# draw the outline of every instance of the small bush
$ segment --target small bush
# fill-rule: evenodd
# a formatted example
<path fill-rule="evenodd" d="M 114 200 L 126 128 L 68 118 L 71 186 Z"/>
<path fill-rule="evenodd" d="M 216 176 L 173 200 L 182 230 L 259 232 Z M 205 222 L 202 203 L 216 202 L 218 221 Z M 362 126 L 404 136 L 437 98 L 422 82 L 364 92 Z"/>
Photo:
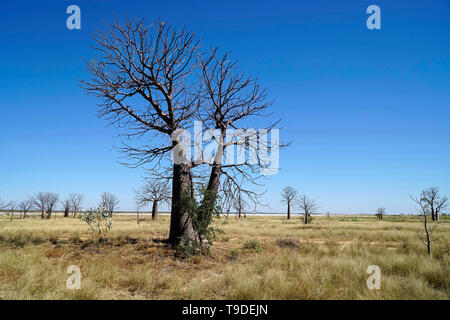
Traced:
<path fill-rule="evenodd" d="M 252 250 L 259 252 L 263 251 L 262 250 L 262 247 L 259 241 L 255 239 L 251 239 L 251 240 L 246 241 L 243 246 L 243 249 Z"/>
<path fill-rule="evenodd" d="M 239 250 L 237 249 L 232 249 L 229 253 L 227 257 L 227 260 L 230 261 L 234 261 L 238 259 L 239 254 Z"/>
<path fill-rule="evenodd" d="M 182 257 L 187 257 L 198 254 L 209 255 L 211 247 L 219 234 L 224 232 L 220 229 L 212 226 L 213 217 L 219 217 L 221 210 L 217 204 L 217 200 L 214 196 L 213 201 L 200 202 L 196 199 L 191 197 L 190 192 L 184 192 L 181 196 L 180 206 L 186 211 L 188 212 L 191 218 L 194 231 L 196 232 L 196 236 L 187 243 L 182 243 L 178 245 L 177 250 L 178 255 Z M 202 196 L 204 200 L 214 195 L 203 187 L 199 190 Z M 206 202 L 206 206 L 202 204 Z"/>
<path fill-rule="evenodd" d="M 97 208 L 95 209 L 91 209 L 85 212 L 80 213 L 79 218 L 80 220 L 85 222 L 88 224 L 90 231 L 100 237 L 106 236 L 112 228 L 112 223 L 110 214 L 103 208 Z"/>
<path fill-rule="evenodd" d="M 290 238 L 283 238 L 275 241 L 275 242 L 279 247 L 284 248 L 290 248 L 294 249 L 295 248 L 299 248 L 299 243 L 297 240 Z"/>

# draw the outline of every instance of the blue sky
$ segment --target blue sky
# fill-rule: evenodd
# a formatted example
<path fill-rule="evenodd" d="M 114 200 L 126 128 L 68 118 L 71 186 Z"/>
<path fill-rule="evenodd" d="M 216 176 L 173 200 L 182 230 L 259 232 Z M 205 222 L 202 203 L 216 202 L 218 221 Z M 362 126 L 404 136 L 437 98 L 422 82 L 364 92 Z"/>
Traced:
<path fill-rule="evenodd" d="M 142 170 L 126 168 L 117 163 L 118 155 L 112 146 L 118 142 L 117 131 L 96 117 L 96 99 L 84 94 L 76 82 L 87 77 L 82 58 L 92 57 L 92 34 L 114 19 L 114 15 L 121 17 L 143 17 L 149 22 L 160 17 L 177 26 L 184 25 L 201 36 L 205 45 L 214 45 L 231 52 L 245 71 L 257 77 L 275 101 L 274 112 L 283 119 L 281 139 L 294 141 L 292 146 L 280 153 L 281 171 L 269 180 L 264 200 L 271 205 L 265 211 L 283 211 L 278 192 L 287 184 L 316 199 L 322 212 L 352 213 L 373 212 L 381 205 L 390 213 L 414 211 L 409 195 L 430 186 L 438 186 L 444 194 L 450 195 L 450 40 L 450 1 L 261 1 L 97 1 L 0 1 L 0 197 L 5 200 L 19 200 L 38 191 L 56 191 L 64 198 L 69 192 L 83 192 L 86 196 L 86 207 L 96 204 L 101 192 L 108 191 L 120 196 L 122 211 L 133 208 L 133 190 L 141 184 Z M 373 3 L 381 7 L 381 30 L 367 30 L 365 9 Z M 80 5 L 82 17 L 81 30 L 68 30 L 66 9 L 69 4 Z"/>

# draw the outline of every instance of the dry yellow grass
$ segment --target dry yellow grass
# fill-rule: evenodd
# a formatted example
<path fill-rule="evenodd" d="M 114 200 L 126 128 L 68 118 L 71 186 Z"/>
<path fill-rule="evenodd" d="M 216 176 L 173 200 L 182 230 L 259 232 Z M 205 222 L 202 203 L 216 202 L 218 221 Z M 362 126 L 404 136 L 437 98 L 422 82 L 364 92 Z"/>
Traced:
<path fill-rule="evenodd" d="M 309 225 L 303 225 L 298 216 L 288 221 L 280 217 L 249 217 L 240 221 L 233 218 L 216 220 L 215 224 L 223 231 L 213 248 L 211 256 L 196 256 L 185 259 L 177 258 L 172 249 L 154 239 L 167 238 L 169 219 L 165 216 L 156 222 L 146 219 L 138 225 L 133 217 L 114 217 L 113 229 L 106 243 L 99 243 L 90 236 L 84 223 L 70 218 L 44 220 L 29 218 L 11 222 L 5 217 L 0 218 L 0 299 L 450 299 L 449 251 L 450 233 L 450 221 L 442 221 L 435 234 L 432 248 L 433 256 L 429 258 L 418 235 L 423 235 L 423 227 L 416 217 L 389 217 L 384 221 L 377 221 L 375 217 L 317 218 Z M 68 265 L 79 265 L 82 272 L 81 290 L 66 289 L 67 269 Z M 368 265 L 378 265 L 382 271 L 381 290 L 369 290 L 366 285 Z"/>

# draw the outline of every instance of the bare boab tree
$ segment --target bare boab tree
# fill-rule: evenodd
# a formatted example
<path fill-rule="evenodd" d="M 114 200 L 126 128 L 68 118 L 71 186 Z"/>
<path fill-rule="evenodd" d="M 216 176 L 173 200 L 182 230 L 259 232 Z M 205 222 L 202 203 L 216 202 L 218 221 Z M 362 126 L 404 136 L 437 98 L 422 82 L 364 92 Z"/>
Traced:
<path fill-rule="evenodd" d="M 287 205 L 287 219 L 290 219 L 291 212 L 291 208 L 292 206 L 297 204 L 299 199 L 299 194 L 297 190 L 290 186 L 284 187 L 281 193 L 281 201 L 282 203 Z"/>
<path fill-rule="evenodd" d="M 152 204 L 152 220 L 156 220 L 158 216 L 158 205 L 163 202 L 169 203 L 170 195 L 170 188 L 166 180 L 148 180 L 144 186 L 140 189 L 136 191 L 136 201 L 140 208 Z"/>
<path fill-rule="evenodd" d="M 32 197 L 30 199 L 35 207 L 40 210 L 42 219 L 45 219 L 45 217 L 48 199 L 48 193 L 40 192 L 38 193 L 37 193 Z"/>
<path fill-rule="evenodd" d="M 314 211 L 318 209 L 318 205 L 316 204 L 315 200 L 310 198 L 305 195 L 301 195 L 299 198 L 298 203 L 301 212 L 304 216 L 304 223 L 307 224 L 309 223 L 311 215 Z"/>
<path fill-rule="evenodd" d="M 41 218 L 44 219 L 50 219 L 54 208 L 57 203 L 59 199 L 59 195 L 55 193 L 47 192 L 41 192 L 37 193 L 32 197 L 30 199 L 34 206 L 38 208 L 41 212 Z"/>
<path fill-rule="evenodd" d="M 66 199 L 62 202 L 62 203 L 64 211 L 64 217 L 68 217 L 72 207 L 72 204 L 70 198 Z"/>
<path fill-rule="evenodd" d="M 231 179 L 226 176 L 224 180 L 221 184 L 218 194 L 218 200 L 217 204 L 221 209 L 222 213 L 226 212 L 227 218 L 232 208 L 236 214 L 236 218 L 240 219 L 243 214 L 246 219 L 246 212 L 255 211 L 259 202 L 258 198 L 261 195 L 254 191 L 250 191 L 245 185 L 249 181 L 243 176 L 240 177 L 236 176 Z"/>
<path fill-rule="evenodd" d="M 16 207 L 17 207 L 17 203 L 14 201 L 10 201 L 8 206 L 10 214 L 10 222 L 14 221 L 13 220 L 14 215 Z"/>
<path fill-rule="evenodd" d="M 25 219 L 27 215 L 27 214 L 31 209 L 33 205 L 32 201 L 30 200 L 24 200 L 19 203 L 19 206 L 18 206 L 22 213 L 21 217 Z"/>
<path fill-rule="evenodd" d="M 238 190 L 237 195 L 234 197 L 233 206 L 236 211 L 237 215 L 237 219 L 238 217 L 240 219 L 243 214 L 245 219 L 246 217 L 246 211 L 250 206 L 250 205 L 246 199 L 245 194 L 242 192 L 238 192 L 241 190 Z"/>
<path fill-rule="evenodd" d="M 85 91 L 102 99 L 98 115 L 107 119 L 110 123 L 125 131 L 121 134 L 129 141 L 135 140 L 135 146 L 124 142 L 120 149 L 130 166 L 139 166 L 143 165 L 157 167 L 173 149 L 174 160 L 172 168 L 172 205 L 169 241 L 174 244 L 184 241 L 190 241 L 194 236 L 192 221 L 187 210 L 181 206 L 182 194 L 191 190 L 191 165 L 184 148 L 180 129 L 185 129 L 190 126 L 192 118 L 198 107 L 198 100 L 193 86 L 196 82 L 192 77 L 195 66 L 195 57 L 199 42 L 193 34 L 183 29 L 175 29 L 160 20 L 147 28 L 142 21 L 129 21 L 122 25 L 117 21 L 105 31 L 98 33 L 94 38 L 98 55 L 87 64 L 91 79 L 81 83 Z"/>
<path fill-rule="evenodd" d="M 378 208 L 376 212 L 376 216 L 379 220 L 383 220 L 383 217 L 386 211 L 386 209 L 382 207 Z"/>
<path fill-rule="evenodd" d="M 47 193 L 46 200 L 47 198 L 46 207 L 47 219 L 50 219 L 52 215 L 53 210 L 59 200 L 59 195 L 55 193 Z"/>
<path fill-rule="evenodd" d="M 10 204 L 3 201 L 2 200 L 0 197 L 0 211 L 2 211 L 4 212 L 0 214 L 1 215 L 2 215 L 6 214 L 7 212 L 5 213 L 4 210 L 8 210 L 7 209 L 9 205 Z"/>
<path fill-rule="evenodd" d="M 421 196 L 420 198 L 426 203 L 430 211 L 430 214 L 433 221 L 439 221 L 439 215 L 442 211 L 446 209 L 448 204 L 448 198 L 446 197 L 442 197 L 439 192 L 439 188 L 435 187 L 432 187 L 422 191 Z"/>
<path fill-rule="evenodd" d="M 101 199 L 99 205 L 102 208 L 108 213 L 110 217 L 112 217 L 114 211 L 117 207 L 119 203 L 119 202 L 118 198 L 114 195 L 110 193 L 106 192 L 105 192 L 101 194 Z"/>
<path fill-rule="evenodd" d="M 268 117 L 272 114 L 268 111 L 273 101 L 268 101 L 266 90 L 259 85 L 256 79 L 246 75 L 238 69 L 237 62 L 232 60 L 228 53 L 220 56 L 217 48 L 198 58 L 201 72 L 201 86 L 199 93 L 202 106 L 199 110 L 197 116 L 205 127 L 205 132 L 213 133 L 206 136 L 216 144 L 214 159 L 206 163 L 211 167 L 207 188 L 208 194 L 204 197 L 202 206 L 212 208 L 212 203 L 216 201 L 222 176 L 232 185 L 234 189 L 239 189 L 238 195 L 245 194 L 251 200 L 257 202 L 259 197 L 257 193 L 249 189 L 243 188 L 243 184 L 260 185 L 261 170 L 267 169 L 266 159 L 261 159 L 261 148 L 267 148 L 267 142 L 263 138 L 267 138 L 267 131 L 275 127 L 278 122 L 268 124 L 264 131 L 249 130 L 241 124 L 256 117 Z M 244 153 L 245 161 L 235 162 L 225 155 L 227 149 L 238 147 L 238 153 Z M 209 221 L 212 213 L 203 209 L 204 215 L 201 219 Z M 281 146 L 277 144 L 271 146 L 273 151 Z M 200 160 L 195 164 L 206 164 Z M 241 183 L 243 178 L 247 184 Z M 249 161 L 250 157 L 254 161 Z"/>
<path fill-rule="evenodd" d="M 71 202 L 71 207 L 73 211 L 73 217 L 76 218 L 78 213 L 81 209 L 81 205 L 83 201 L 84 197 L 84 195 L 79 193 L 71 193 L 69 196 L 70 204 Z"/>
<path fill-rule="evenodd" d="M 418 206 L 421 216 L 423 216 L 423 222 L 425 234 L 425 237 L 419 236 L 420 239 L 424 244 L 427 248 L 428 255 L 431 255 L 431 247 L 432 235 L 436 229 L 438 225 L 438 220 L 435 221 L 433 226 L 428 219 L 433 213 L 429 200 L 427 190 L 423 190 L 419 197 L 411 196 L 411 198 Z M 445 209 L 445 202 L 444 205 L 441 209 Z"/>

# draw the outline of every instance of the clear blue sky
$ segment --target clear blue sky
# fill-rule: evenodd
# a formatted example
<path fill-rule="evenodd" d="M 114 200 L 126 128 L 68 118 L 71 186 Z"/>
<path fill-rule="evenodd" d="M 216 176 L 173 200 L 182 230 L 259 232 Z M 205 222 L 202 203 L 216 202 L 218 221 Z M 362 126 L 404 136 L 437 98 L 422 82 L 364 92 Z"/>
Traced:
<path fill-rule="evenodd" d="M 212 44 L 231 51 L 246 71 L 257 77 L 276 101 L 273 111 L 283 119 L 281 137 L 294 144 L 280 154 L 281 171 L 268 182 L 265 200 L 271 207 L 268 211 L 285 210 L 279 202 L 279 191 L 287 184 L 318 200 L 320 211 L 347 213 L 374 212 L 377 207 L 384 206 L 388 212 L 410 212 L 414 207 L 408 196 L 430 186 L 439 186 L 444 194 L 450 195 L 450 1 L 259 1 L 109 1 L 12 1 L 0 0 L 0 197 L 6 200 L 19 200 L 37 191 L 58 192 L 63 198 L 72 191 L 85 193 L 87 206 L 96 204 L 101 192 L 108 191 L 120 196 L 122 211 L 133 208 L 133 189 L 141 184 L 142 170 L 126 168 L 117 163 L 118 155 L 112 146 L 119 141 L 113 136 L 118 132 L 96 117 L 96 99 L 82 93 L 76 82 L 87 77 L 82 59 L 91 57 L 91 34 L 114 19 L 115 14 L 119 17 L 144 17 L 149 22 L 160 17 L 175 25 L 183 25 L 202 36 L 207 45 Z M 71 4 L 80 5 L 82 15 L 82 30 L 67 30 L 66 25 L 66 7 Z M 365 9 L 373 3 L 381 7 L 381 30 L 367 30 Z"/>

